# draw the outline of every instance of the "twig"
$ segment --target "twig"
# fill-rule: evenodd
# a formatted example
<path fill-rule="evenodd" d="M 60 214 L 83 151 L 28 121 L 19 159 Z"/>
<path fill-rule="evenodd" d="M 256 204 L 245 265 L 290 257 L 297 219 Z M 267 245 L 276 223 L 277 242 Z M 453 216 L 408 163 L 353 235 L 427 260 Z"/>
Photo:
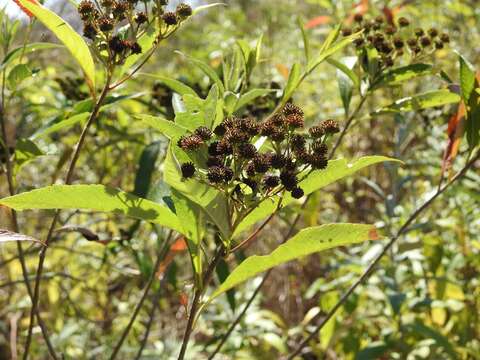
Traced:
<path fill-rule="evenodd" d="M 139 349 L 135 358 L 135 360 L 139 360 L 146 346 L 150 332 L 155 316 L 156 311 L 158 307 L 157 304 L 159 300 L 161 293 L 160 288 L 161 290 L 161 285 L 160 287 L 156 292 L 154 297 L 152 301 L 152 309 L 150 310 L 149 317 L 146 327 L 145 333 L 140 344 L 140 345 Z"/>
<path fill-rule="evenodd" d="M 166 253 L 165 249 L 168 249 L 168 245 L 173 232 L 171 229 L 165 241 L 165 245 L 159 253 L 153 269 L 143 293 L 142 296 L 137 304 L 133 313 L 127 326 L 123 332 L 112 353 L 109 360 L 114 360 L 118 354 L 120 349 L 128 335 L 142 307 L 144 302 L 148 295 L 151 287 L 156 277 L 156 273 Z"/>
<path fill-rule="evenodd" d="M 2 139 L 5 146 L 6 162 L 6 174 L 9 193 L 11 196 L 15 195 L 15 190 L 12 165 L 8 143 L 6 127 L 5 110 L 5 68 L 2 73 L 1 103 L 0 106 L 0 123 Z M 28 279 L 28 271 L 25 260 L 25 255 L 21 241 L 17 241 L 16 244 L 17 245 L 18 257 L 21 267 L 23 280 L 27 289 L 27 292 L 32 302 L 34 297 L 31 285 Z M 52 357 L 56 359 L 54 350 L 49 337 L 46 326 L 37 312 L 36 316 L 49 352 Z M 17 216 L 15 211 L 11 209 L 11 213 L 13 225 L 13 229 L 15 232 L 19 232 Z"/>
<path fill-rule="evenodd" d="M 52 238 L 56 224 L 58 220 L 60 212 L 58 209 L 53 218 L 45 242 L 45 246 L 40 250 L 35 286 L 33 294 L 31 311 L 30 314 L 30 321 L 23 360 L 27 360 L 31 341 L 34 323 L 34 317 L 37 312 L 37 309 L 39 300 L 41 279 L 48 246 Z M 75 148 L 67 173 L 65 180 L 65 184 L 70 184 L 72 180 L 75 168 L 86 138 L 88 132 L 91 126 L 97 117 L 101 106 L 109 90 L 111 75 L 110 71 L 108 71 L 105 85 L 83 129 Z M 58 359 L 55 355 L 51 354 L 54 359 Z"/>
<path fill-rule="evenodd" d="M 200 301 L 202 295 L 204 291 L 211 279 L 213 272 L 221 258 L 223 257 L 225 250 L 223 243 L 214 256 L 203 278 L 203 288 L 197 288 L 195 292 L 190 311 L 186 329 L 184 335 L 181 348 L 179 355 L 178 360 L 182 360 L 184 359 L 190 337 L 192 332 Z"/>
<path fill-rule="evenodd" d="M 424 210 L 428 208 L 435 200 L 437 198 L 455 182 L 463 176 L 474 164 L 480 157 L 480 149 L 476 156 L 466 164 L 464 168 L 456 175 L 444 186 L 437 190 L 435 194 L 413 213 L 385 246 L 377 257 L 373 260 L 360 277 L 347 291 L 332 308 L 307 338 L 302 341 L 295 351 L 290 354 L 287 359 L 291 360 L 300 353 L 305 346 L 321 331 L 324 326 L 333 316 L 336 312 L 346 301 L 359 285 L 369 278 L 375 267 L 402 234 L 406 232 L 408 228 Z"/>

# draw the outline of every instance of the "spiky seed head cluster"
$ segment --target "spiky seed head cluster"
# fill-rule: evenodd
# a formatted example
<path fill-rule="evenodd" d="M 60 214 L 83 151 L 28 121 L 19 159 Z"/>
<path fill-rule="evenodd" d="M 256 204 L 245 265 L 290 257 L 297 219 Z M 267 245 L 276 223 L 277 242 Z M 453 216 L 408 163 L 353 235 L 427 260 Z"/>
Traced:
<path fill-rule="evenodd" d="M 410 21 L 404 17 L 400 17 L 395 24 L 389 23 L 382 15 L 370 20 L 363 15 L 359 14 L 353 16 L 356 26 L 353 28 L 347 27 L 342 29 L 342 34 L 347 37 L 354 32 L 363 31 L 361 36 L 353 41 L 354 45 L 358 50 L 363 51 L 367 48 L 372 47 L 378 51 L 381 60 L 380 64 L 383 69 L 391 67 L 395 65 L 395 61 L 402 57 L 404 54 L 408 54 L 412 57 L 416 57 L 424 53 L 437 49 L 442 49 L 446 43 L 450 41 L 448 34 L 444 33 L 440 33 L 437 29 L 431 28 L 426 31 L 421 28 L 410 29 L 411 25 Z M 406 47 L 409 51 L 405 51 Z"/>
<path fill-rule="evenodd" d="M 137 6 L 138 0 L 104 0 L 100 2 L 94 2 L 90 0 L 82 0 L 77 7 L 78 12 L 83 22 L 83 35 L 92 41 L 92 46 L 98 47 L 98 50 L 104 50 L 107 46 L 109 50 L 109 56 L 115 64 L 121 64 L 129 55 L 142 53 L 142 49 L 137 39 L 150 23 L 160 18 L 165 27 L 160 30 L 160 36 L 164 33 L 168 32 L 170 27 L 176 26 L 193 14 L 190 6 L 186 4 L 179 4 L 175 12 L 165 12 L 164 8 L 168 1 L 162 0 L 148 12 L 137 11 Z M 132 26 L 128 32 L 121 33 L 115 30 L 119 27 L 127 24 L 127 17 L 135 22 L 136 26 Z"/>
<path fill-rule="evenodd" d="M 258 121 L 251 117 L 230 117 L 225 119 L 211 130 L 203 126 L 190 133 L 179 138 L 176 144 L 193 159 L 206 158 L 205 162 L 188 162 L 181 165 L 182 176 L 186 179 L 194 177 L 221 189 L 241 203 L 248 197 L 263 198 L 288 190 L 293 198 L 301 198 L 305 194 L 299 183 L 307 171 L 318 169 L 325 169 L 328 164 L 328 149 L 327 142 L 330 137 L 339 131 L 339 124 L 330 118 L 305 131 L 304 114 L 301 108 L 292 103 L 287 103 L 282 110 L 262 121 Z M 265 137 L 269 146 L 265 146 L 268 150 L 259 149 L 254 145 L 260 137 Z"/>

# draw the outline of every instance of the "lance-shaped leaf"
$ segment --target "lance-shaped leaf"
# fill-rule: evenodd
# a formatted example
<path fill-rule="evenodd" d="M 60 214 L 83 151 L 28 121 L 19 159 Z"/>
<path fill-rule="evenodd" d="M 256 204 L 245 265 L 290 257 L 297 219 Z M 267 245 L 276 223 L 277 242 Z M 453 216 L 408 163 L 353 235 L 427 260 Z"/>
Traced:
<path fill-rule="evenodd" d="M 369 240 L 374 240 L 379 239 L 374 225 L 356 224 L 340 223 L 338 224 L 330 224 L 314 227 L 304 229 L 285 243 L 276 248 L 272 253 L 262 256 L 255 255 L 248 258 L 232 271 L 231 273 L 215 292 L 211 295 L 210 300 L 264 271 L 293 260 L 301 258 L 314 253 L 340 246 L 345 246 Z"/>
<path fill-rule="evenodd" d="M 350 163 L 345 159 L 332 160 L 328 162 L 328 167 L 324 170 L 315 170 L 302 181 L 299 185 L 304 191 L 306 195 L 318 190 L 334 182 L 352 174 L 368 166 L 383 162 L 400 161 L 392 158 L 381 156 L 367 156 L 359 159 L 354 162 Z M 272 200 L 264 200 L 261 204 L 239 223 L 234 232 L 234 236 L 247 229 L 254 224 L 272 214 L 278 207 L 279 198 Z M 286 206 L 295 200 L 288 194 L 284 195 L 281 206 Z"/>
<path fill-rule="evenodd" d="M 41 241 L 30 236 L 18 233 L 3 229 L 0 229 L 0 244 L 1 242 L 20 241 L 26 241 L 37 242 L 43 244 Z"/>
<path fill-rule="evenodd" d="M 457 94 L 445 89 L 427 92 L 398 100 L 392 104 L 385 107 L 374 112 L 374 114 L 391 113 L 414 111 L 459 102 L 461 97 Z"/>
<path fill-rule="evenodd" d="M 431 74 L 433 69 L 432 65 L 419 63 L 417 63 L 393 69 L 387 72 L 380 77 L 372 86 L 374 88 L 397 85 L 401 83 L 412 79 L 417 77 Z"/>
<path fill-rule="evenodd" d="M 61 41 L 77 61 L 84 72 L 88 85 L 93 93 L 95 90 L 95 65 L 89 49 L 83 38 L 66 22 L 60 17 L 45 7 L 35 0 L 17 0 L 17 4 L 18 4 L 31 13 L 45 26 L 54 33 L 57 38 Z"/>
<path fill-rule="evenodd" d="M 175 92 L 176 92 L 182 96 L 187 94 L 195 96 L 198 96 L 196 92 L 190 87 L 182 82 L 169 77 L 160 75 L 144 73 L 140 73 L 139 75 L 140 75 L 152 78 L 164 84 L 169 88 Z"/>
<path fill-rule="evenodd" d="M 178 139 L 189 131 L 187 129 L 181 126 L 172 121 L 167 120 L 163 118 L 149 115 L 136 115 L 134 117 L 140 120 L 144 124 L 149 126 L 158 131 L 167 137 L 171 139 Z"/>
<path fill-rule="evenodd" d="M 177 217 L 167 206 L 155 203 L 138 197 L 120 190 L 100 185 L 53 185 L 8 197 L 0 200 L 0 205 L 4 205 L 18 211 L 32 209 L 79 209 L 102 212 L 123 214 L 129 217 L 139 219 L 158 224 L 182 233 L 183 229 Z"/>

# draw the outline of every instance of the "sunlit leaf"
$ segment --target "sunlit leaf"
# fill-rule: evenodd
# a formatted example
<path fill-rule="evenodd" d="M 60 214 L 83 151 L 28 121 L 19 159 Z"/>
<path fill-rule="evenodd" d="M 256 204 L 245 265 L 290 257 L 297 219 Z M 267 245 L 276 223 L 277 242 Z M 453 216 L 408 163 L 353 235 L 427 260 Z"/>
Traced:
<path fill-rule="evenodd" d="M 86 210 L 122 214 L 134 218 L 158 224 L 182 233 L 183 229 L 176 215 L 166 206 L 146 200 L 120 190 L 100 185 L 53 185 L 1 199 L 0 204 L 11 208 L 18 211 L 33 209 L 81 209 Z"/>
<path fill-rule="evenodd" d="M 365 241 L 371 239 L 379 239 L 375 227 L 371 225 L 355 224 L 340 224 L 331 224 L 308 228 L 304 229 L 285 243 L 276 248 L 273 252 L 268 255 L 260 256 L 255 255 L 248 258 L 232 271 L 228 277 L 211 296 L 210 300 L 214 298 L 260 273 L 287 262 L 304 257 L 308 255 L 335 247 L 348 245 Z"/>
<path fill-rule="evenodd" d="M 35 0 L 17 0 L 18 3 L 30 12 L 60 40 L 65 46 L 76 60 L 84 72 L 88 85 L 93 93 L 95 90 L 95 65 L 89 49 L 83 38 L 66 22 L 60 17 L 39 3 Z"/>
<path fill-rule="evenodd" d="M 394 113 L 411 111 L 415 111 L 428 108 L 454 103 L 458 103 L 461 99 L 459 95 L 444 89 L 427 92 L 398 100 L 392 104 L 376 111 L 374 114 L 389 113 Z"/>

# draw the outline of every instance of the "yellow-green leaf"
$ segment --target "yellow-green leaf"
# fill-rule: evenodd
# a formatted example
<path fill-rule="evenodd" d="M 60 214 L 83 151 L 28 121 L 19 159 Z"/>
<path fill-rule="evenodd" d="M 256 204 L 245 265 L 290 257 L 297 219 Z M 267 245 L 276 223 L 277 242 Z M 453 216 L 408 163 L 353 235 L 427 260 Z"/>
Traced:
<path fill-rule="evenodd" d="M 260 273 L 287 262 L 304 257 L 308 255 L 339 246 L 344 246 L 365 241 L 370 239 L 374 240 L 379 238 L 374 225 L 356 224 L 340 223 L 338 224 L 330 224 L 314 227 L 304 229 L 285 243 L 276 248 L 272 253 L 262 256 L 255 255 L 248 258 L 232 271 L 228 277 L 211 296 L 210 301 L 214 298 Z"/>
<path fill-rule="evenodd" d="M 29 11 L 45 26 L 56 35 L 56 36 L 66 47 L 77 61 L 84 72 L 88 84 L 92 91 L 92 93 L 95 89 L 95 65 L 89 49 L 83 38 L 65 21 L 60 17 L 39 3 L 35 0 L 17 0 L 19 4 Z"/>
<path fill-rule="evenodd" d="M 167 206 L 156 203 L 119 190 L 101 185 L 53 185 L 38 189 L 5 198 L 0 200 L 0 204 L 19 211 L 33 209 L 79 209 L 112 213 L 119 213 L 134 218 L 143 220 L 164 226 L 182 233 L 183 229 L 177 217 Z"/>

